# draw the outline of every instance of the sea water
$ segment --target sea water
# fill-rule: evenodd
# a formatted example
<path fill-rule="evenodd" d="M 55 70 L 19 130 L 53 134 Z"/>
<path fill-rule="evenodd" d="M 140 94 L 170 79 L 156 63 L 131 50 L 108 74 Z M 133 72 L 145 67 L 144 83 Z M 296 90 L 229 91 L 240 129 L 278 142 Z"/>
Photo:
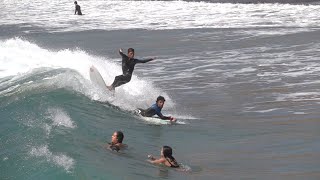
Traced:
<path fill-rule="evenodd" d="M 3 0 L 0 4 L 0 157 L 0 179 L 178 179 L 320 179 L 320 173 L 320 114 L 318 109 L 320 102 L 319 84 L 320 34 L 320 6 L 316 4 L 238 4 L 205 2 L 167 1 L 78 1 L 84 16 L 74 15 L 74 1 L 46 1 L 42 0 L 24 1 Z M 131 82 L 117 88 L 113 96 L 94 86 L 89 77 L 89 67 L 96 66 L 109 86 L 116 76 L 122 74 L 119 48 L 126 50 L 131 47 L 135 49 L 135 57 L 142 59 L 156 56 L 156 60 L 143 64 L 137 64 Z M 154 103 L 159 94 L 166 98 L 163 114 L 173 116 L 185 123 L 178 125 L 153 125 L 130 113 L 137 108 L 147 108 Z M 163 144 L 173 147 L 173 155 L 183 167 L 179 170 L 149 164 L 146 160 L 148 153 L 158 157 Z M 123 130 L 128 149 L 120 153 L 111 152 L 105 148 L 115 130 Z"/>

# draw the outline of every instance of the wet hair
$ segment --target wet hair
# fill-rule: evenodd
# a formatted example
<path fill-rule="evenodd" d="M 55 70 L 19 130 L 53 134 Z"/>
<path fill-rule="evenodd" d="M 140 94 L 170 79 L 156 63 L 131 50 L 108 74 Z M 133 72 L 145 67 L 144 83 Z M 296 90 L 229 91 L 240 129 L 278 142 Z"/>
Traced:
<path fill-rule="evenodd" d="M 74 1 L 74 4 L 77 4 L 77 1 Z"/>
<path fill-rule="evenodd" d="M 117 135 L 117 139 L 119 143 L 122 143 L 124 136 L 122 132 L 120 131 L 116 131 Z"/>
<path fill-rule="evenodd" d="M 129 52 L 133 52 L 134 54 L 134 49 L 133 48 L 129 48 L 128 50 L 128 54 Z"/>
<path fill-rule="evenodd" d="M 163 146 L 162 149 L 163 155 L 167 161 L 171 164 L 171 167 L 179 167 L 179 165 L 175 159 L 172 155 L 172 148 L 169 146 Z"/>
<path fill-rule="evenodd" d="M 162 96 L 158 96 L 156 102 L 161 101 L 159 100 L 165 101 L 165 98 Z"/>

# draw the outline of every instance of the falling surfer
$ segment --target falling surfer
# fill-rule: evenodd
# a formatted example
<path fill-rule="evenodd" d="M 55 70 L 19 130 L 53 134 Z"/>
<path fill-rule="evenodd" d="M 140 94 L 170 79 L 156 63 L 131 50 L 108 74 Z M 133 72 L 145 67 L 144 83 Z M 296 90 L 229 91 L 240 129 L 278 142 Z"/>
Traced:
<path fill-rule="evenodd" d="M 134 50 L 133 48 L 129 48 L 128 51 L 128 55 L 125 55 L 122 51 L 122 49 L 119 50 L 119 54 L 121 55 L 122 59 L 122 70 L 123 74 L 115 77 L 114 82 L 109 86 L 106 87 L 111 91 L 114 91 L 116 87 L 118 87 L 129 82 L 131 79 L 134 68 L 134 66 L 138 63 L 145 63 L 153 60 L 156 58 L 151 58 L 143 60 L 135 59 L 134 56 Z"/>

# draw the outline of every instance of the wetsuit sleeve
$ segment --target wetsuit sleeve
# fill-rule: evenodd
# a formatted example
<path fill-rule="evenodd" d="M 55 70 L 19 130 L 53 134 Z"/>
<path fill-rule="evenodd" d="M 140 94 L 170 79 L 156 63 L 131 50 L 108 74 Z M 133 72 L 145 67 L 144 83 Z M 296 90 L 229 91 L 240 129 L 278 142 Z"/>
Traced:
<path fill-rule="evenodd" d="M 122 59 L 122 61 L 124 61 L 128 58 L 127 55 L 126 55 L 122 52 L 119 50 L 119 54 L 121 55 Z"/>
<path fill-rule="evenodd" d="M 169 116 L 165 116 L 161 114 L 163 113 L 159 112 L 156 112 L 156 113 L 161 119 L 166 120 L 171 120 L 171 117 Z"/>
<path fill-rule="evenodd" d="M 153 58 L 149 58 L 151 59 L 139 60 L 138 58 L 136 62 L 139 63 L 144 63 L 154 60 Z"/>

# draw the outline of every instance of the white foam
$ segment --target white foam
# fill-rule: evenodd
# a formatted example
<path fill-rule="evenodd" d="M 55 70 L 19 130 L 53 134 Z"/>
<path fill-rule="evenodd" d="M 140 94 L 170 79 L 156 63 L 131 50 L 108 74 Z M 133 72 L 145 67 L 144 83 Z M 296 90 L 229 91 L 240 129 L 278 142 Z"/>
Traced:
<path fill-rule="evenodd" d="M 257 111 L 253 111 L 255 112 L 262 113 L 266 113 L 278 110 L 282 109 L 280 108 L 274 108 L 270 109 L 263 110 Z"/>
<path fill-rule="evenodd" d="M 28 72 L 37 68 L 63 68 L 74 67 L 74 69 L 80 72 L 85 72 L 90 63 L 91 56 L 80 50 L 76 51 L 72 51 L 68 49 L 56 52 L 52 52 L 48 50 L 41 48 L 35 44 L 29 42 L 18 38 L 6 40 L 4 41 L 0 41 L 0 61 L 3 69 L 0 73 L 0 78 L 10 76 L 17 75 Z M 79 57 L 82 61 L 78 61 Z"/>
<path fill-rule="evenodd" d="M 67 113 L 63 110 L 59 108 L 52 108 L 48 109 L 48 112 L 52 121 L 53 121 L 53 126 L 62 126 L 70 128 L 75 128 L 76 126 L 75 124 Z M 49 128 L 45 128 L 49 130 L 51 129 Z"/>
<path fill-rule="evenodd" d="M 74 159 L 66 155 L 61 153 L 59 154 L 55 154 L 53 153 L 49 150 L 47 145 L 43 145 L 43 146 L 31 148 L 30 155 L 37 157 L 43 157 L 49 162 L 51 162 L 58 166 L 62 167 L 68 172 L 73 169 L 75 163 Z"/>
<path fill-rule="evenodd" d="M 243 68 L 237 71 L 235 71 L 232 73 L 239 74 L 245 73 L 252 72 L 256 71 L 256 69 L 252 67 L 245 67 L 247 68 Z"/>
<path fill-rule="evenodd" d="M 295 112 L 292 114 L 303 115 L 308 113 L 302 112 Z"/>
<path fill-rule="evenodd" d="M 23 2 L 16 0 L 5 0 L 1 2 L 2 7 L 0 13 L 0 24 L 22 24 L 21 26 L 26 28 L 25 32 L 33 32 L 30 28 L 30 24 L 54 31 L 80 31 L 94 29 L 112 30 L 117 29 L 175 29 L 198 28 L 241 28 L 264 27 L 319 27 L 320 5 L 314 5 L 265 4 L 237 4 L 177 1 L 120 1 L 88 0 L 79 2 L 85 15 L 81 16 L 74 15 L 74 6 L 73 1 L 65 0 L 54 1 L 38 0 L 24 0 Z M 265 34 L 277 34 L 282 31 L 276 30 L 272 31 L 266 30 Z M 23 8 L 23 13 L 20 12 Z"/>
<path fill-rule="evenodd" d="M 50 135 L 52 128 L 52 126 L 47 124 L 46 123 L 43 127 L 44 131 L 45 130 L 47 137 Z"/>
<path fill-rule="evenodd" d="M 320 100 L 320 93 L 318 92 L 300 92 L 298 93 L 293 93 L 283 94 L 279 94 L 277 98 L 277 101 L 305 101 L 310 100 L 314 101 L 316 100 Z"/>

